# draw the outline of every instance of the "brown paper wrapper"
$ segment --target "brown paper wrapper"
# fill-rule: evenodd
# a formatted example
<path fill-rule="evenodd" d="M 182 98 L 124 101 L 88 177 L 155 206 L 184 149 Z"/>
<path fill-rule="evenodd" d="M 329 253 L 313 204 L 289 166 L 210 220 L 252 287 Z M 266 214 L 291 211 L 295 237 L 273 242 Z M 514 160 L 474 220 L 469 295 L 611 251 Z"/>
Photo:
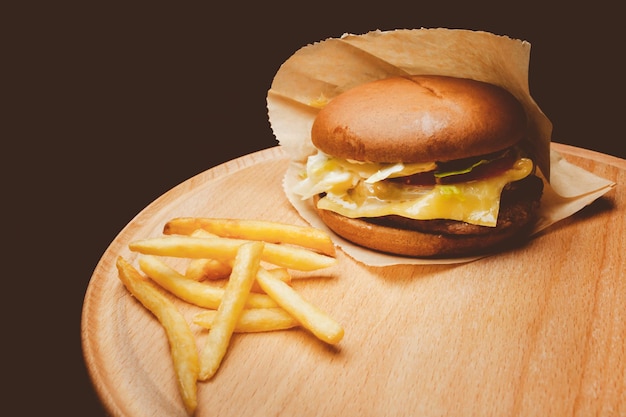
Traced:
<path fill-rule="evenodd" d="M 310 201 L 303 201 L 291 191 L 309 156 L 317 152 L 310 140 L 311 126 L 320 107 L 318 103 L 328 101 L 354 86 L 374 80 L 400 75 L 435 74 L 475 79 L 504 87 L 522 103 L 528 118 L 528 140 L 537 156 L 537 163 L 544 178 L 549 179 L 542 201 L 539 221 L 534 232 L 538 232 L 581 209 L 611 189 L 615 184 L 571 164 L 550 148 L 552 124 L 531 97 L 528 82 L 528 72 L 531 46 L 528 42 L 480 31 L 438 28 L 434 29 L 412 29 L 389 31 L 374 31 L 361 35 L 346 34 L 339 38 L 332 38 L 301 48 L 283 63 L 275 76 L 267 97 L 269 122 L 279 143 L 290 156 L 291 162 L 283 181 L 284 190 L 289 200 L 303 218 L 314 226 L 328 231 L 342 250 L 355 259 L 368 265 L 382 266 L 396 264 L 452 263 L 465 262 L 476 258 L 433 259 L 408 258 L 384 254 L 361 248 L 335 235 L 321 222 Z"/>

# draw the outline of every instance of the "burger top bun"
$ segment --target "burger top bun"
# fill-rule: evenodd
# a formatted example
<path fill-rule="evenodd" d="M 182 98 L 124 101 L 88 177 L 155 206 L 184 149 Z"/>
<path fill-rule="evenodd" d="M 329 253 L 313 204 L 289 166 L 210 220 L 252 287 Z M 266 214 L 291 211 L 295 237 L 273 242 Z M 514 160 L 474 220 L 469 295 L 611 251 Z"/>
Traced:
<path fill-rule="evenodd" d="M 340 158 L 376 162 L 402 162 L 406 163 L 454 160 L 499 151 L 515 144 L 525 137 L 527 125 L 524 109 L 511 93 L 500 87 L 483 82 L 468 79 L 433 75 L 419 75 L 387 78 L 362 84 L 350 89 L 331 100 L 318 114 L 313 123 L 311 131 L 311 139 L 316 148 L 327 154 Z"/>

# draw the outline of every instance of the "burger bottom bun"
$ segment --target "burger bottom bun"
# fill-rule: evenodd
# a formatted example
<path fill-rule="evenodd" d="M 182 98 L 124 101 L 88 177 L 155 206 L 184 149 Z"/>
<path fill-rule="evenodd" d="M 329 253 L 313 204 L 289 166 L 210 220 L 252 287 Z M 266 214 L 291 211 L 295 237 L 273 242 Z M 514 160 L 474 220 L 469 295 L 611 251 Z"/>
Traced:
<path fill-rule="evenodd" d="M 389 222 L 383 223 L 379 219 L 349 218 L 334 212 L 315 208 L 321 220 L 336 234 L 353 243 L 377 251 L 404 256 L 429 258 L 458 257 L 479 255 L 502 250 L 520 245 L 526 241 L 531 232 L 536 219 L 536 211 L 540 202 L 536 201 L 516 201 L 506 208 L 505 213 L 514 213 L 515 219 L 505 218 L 499 221 L 498 227 L 489 228 L 482 227 L 488 230 L 475 234 L 457 234 L 440 231 L 408 229 L 408 224 L 401 228 L 399 223 Z M 314 202 L 316 207 L 319 197 L 315 197 Z M 453 224 L 462 222 L 448 221 Z M 416 221 L 424 223 L 428 221 Z"/>

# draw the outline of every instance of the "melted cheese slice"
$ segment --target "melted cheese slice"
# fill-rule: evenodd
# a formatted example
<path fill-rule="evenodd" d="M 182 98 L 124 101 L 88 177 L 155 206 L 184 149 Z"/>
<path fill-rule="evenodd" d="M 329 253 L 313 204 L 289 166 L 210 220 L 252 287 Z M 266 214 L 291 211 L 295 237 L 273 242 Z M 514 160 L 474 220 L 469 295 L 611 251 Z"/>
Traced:
<path fill-rule="evenodd" d="M 365 163 L 342 160 L 319 153 L 308 158 L 306 170 L 302 180 L 293 190 L 305 200 L 317 194 L 327 193 L 318 203 L 318 207 L 336 212 L 347 217 L 378 217 L 386 215 L 397 215 L 418 220 L 441 219 L 450 219 L 480 225 L 494 227 L 497 221 L 501 193 L 506 184 L 522 179 L 531 174 L 533 167 L 532 160 L 525 158 L 519 158 L 510 169 L 497 176 L 484 179 L 447 185 L 437 185 L 430 187 L 401 185 L 384 179 L 409 175 L 434 169 L 435 163 L 417 164 L 387 164 Z"/>

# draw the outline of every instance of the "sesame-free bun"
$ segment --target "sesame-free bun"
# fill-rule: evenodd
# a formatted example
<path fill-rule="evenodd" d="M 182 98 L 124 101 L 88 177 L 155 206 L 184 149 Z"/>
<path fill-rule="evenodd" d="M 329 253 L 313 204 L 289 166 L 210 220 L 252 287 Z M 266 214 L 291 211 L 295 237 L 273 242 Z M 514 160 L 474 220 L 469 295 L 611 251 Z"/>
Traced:
<path fill-rule="evenodd" d="M 331 211 L 317 209 L 321 219 L 333 232 L 347 240 L 360 246 L 386 253 L 405 256 L 430 258 L 428 257 L 446 257 L 469 256 L 481 253 L 498 244 L 508 240 L 509 234 L 466 236 L 461 236 L 425 233 L 413 230 L 376 224 L 361 218 L 348 218 Z"/>
<path fill-rule="evenodd" d="M 335 97 L 319 112 L 312 126 L 311 139 L 314 146 L 326 154 L 336 157 L 360 161 L 409 163 L 453 160 L 495 152 L 514 145 L 525 137 L 526 127 L 526 117 L 523 107 L 512 94 L 500 87 L 475 80 L 435 75 L 417 75 L 383 79 L 359 85 Z"/>

